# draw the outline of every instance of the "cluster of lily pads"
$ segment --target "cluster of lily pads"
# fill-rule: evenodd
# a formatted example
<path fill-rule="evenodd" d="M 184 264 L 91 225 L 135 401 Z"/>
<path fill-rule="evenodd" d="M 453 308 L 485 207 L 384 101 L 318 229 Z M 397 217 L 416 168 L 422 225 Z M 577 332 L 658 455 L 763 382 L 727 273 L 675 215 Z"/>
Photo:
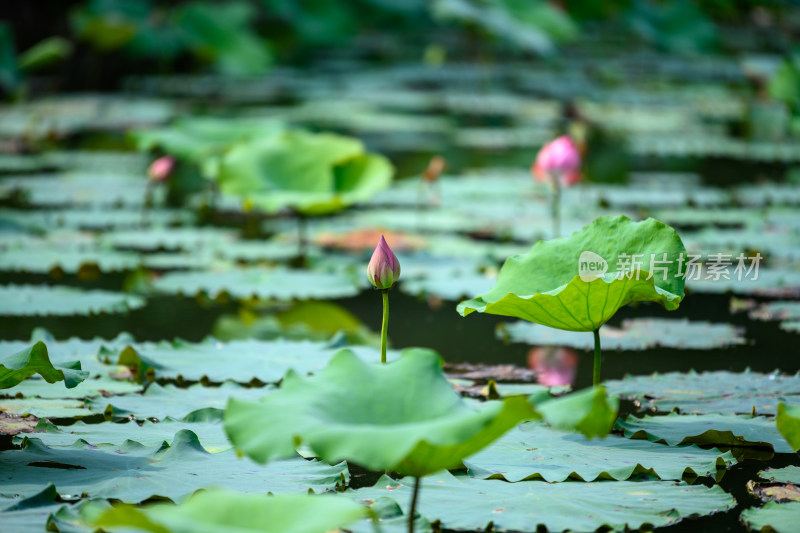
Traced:
<path fill-rule="evenodd" d="M 556 210 L 551 183 L 534 183 L 528 171 L 538 143 L 557 137 L 560 90 L 588 99 L 600 82 L 587 74 L 497 66 L 496 76 L 553 97 L 534 100 L 502 89 L 471 94 L 458 87 L 485 74 L 454 65 L 433 69 L 409 65 L 379 72 L 367 69 L 348 76 L 279 72 L 269 81 L 273 98 L 226 118 L 185 113 L 161 96 L 189 89 L 200 102 L 217 94 L 237 103 L 259 92 L 264 80 L 183 83 L 167 78 L 130 82 L 158 93 L 131 99 L 77 97 L 32 102 L 0 111 L 0 134 L 26 143 L 27 152 L 0 157 L 0 250 L 1 384 L 0 525 L 16 530 L 79 531 L 133 527 L 156 531 L 246 528 L 279 531 L 373 530 L 436 530 L 594 530 L 668 526 L 686 518 L 733 510 L 737 501 L 719 485 L 728 469 L 748 459 L 796 458 L 800 429 L 800 378 L 778 372 L 676 372 L 602 380 L 616 349 L 651 372 L 647 349 L 750 349 L 750 331 L 730 324 L 648 316 L 654 308 L 642 304 L 620 325 L 615 314 L 627 304 L 656 303 L 670 311 L 687 298 L 734 292 L 733 310 L 757 321 L 781 320 L 787 335 L 797 330 L 796 302 L 774 300 L 799 296 L 796 187 L 781 183 L 704 186 L 694 173 L 637 172 L 627 186 L 586 182 L 559 190 Z M 418 348 L 395 351 L 388 346 L 400 323 L 388 321 L 388 289 L 421 298 L 423 305 L 522 319 L 502 324 L 497 334 L 516 342 L 594 351 L 594 389 L 567 393 L 564 387 L 502 379 L 501 368 L 491 367 L 475 378 L 454 368 L 458 355 Z M 577 103 L 590 122 L 600 116 L 630 135 L 633 154 L 694 157 L 724 153 L 742 160 L 797 160 L 795 145 L 726 138 L 718 125 L 743 111 L 728 89 L 686 69 L 683 82 L 697 92 L 632 93 L 606 88 L 602 100 Z M 768 256 L 755 281 L 680 279 L 674 260 L 664 276 L 651 277 L 650 256 L 720 253 Z M 793 466 L 762 471 L 751 492 L 774 503 L 735 512 L 748 527 L 791 531 L 798 505 L 782 499 L 800 480 Z M 126 317 L 214 333 L 198 343 L 175 339 L 148 341 L 126 333 Z M 610 260 L 623 252 L 645 258 L 638 268 L 583 278 L 577 271 L 582 251 Z M 68 151 L 58 138 L 79 142 L 101 129 L 140 152 Z M 204 327 L 158 312 L 178 301 L 228 311 Z M 374 302 L 375 332 L 340 303 L 360 294 Z M 54 335 L 29 326 L 84 315 L 73 334 Z M 109 338 L 87 340 L 109 316 L 123 321 Z M 493 168 L 491 149 L 503 150 L 511 165 L 524 147 L 525 164 Z M 588 149 L 581 162 L 586 178 L 597 177 L 597 154 Z M 638 412 L 617 417 L 617 398 L 634 399 Z M 390 183 L 391 166 L 375 147 L 387 152 L 407 179 Z M 612 66 L 630 74 L 642 65 L 623 55 Z M 430 161 L 431 145 L 447 155 L 447 171 Z M 556 238 L 552 216 L 557 210 L 564 238 Z M 279 91 L 295 94 L 297 102 L 286 105 Z M 666 114 L 663 103 L 681 100 L 682 105 Z M 495 126 L 454 126 L 484 119 Z M 475 327 L 488 317 L 458 319 Z M 738 70 L 722 62 L 735 85 Z"/>

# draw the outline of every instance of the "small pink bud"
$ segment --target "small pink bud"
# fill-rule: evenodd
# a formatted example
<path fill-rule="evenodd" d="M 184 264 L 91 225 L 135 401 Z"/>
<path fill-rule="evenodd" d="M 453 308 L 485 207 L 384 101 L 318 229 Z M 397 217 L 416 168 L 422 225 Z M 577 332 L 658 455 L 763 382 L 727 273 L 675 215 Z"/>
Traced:
<path fill-rule="evenodd" d="M 164 182 L 169 178 L 175 164 L 175 159 L 171 156 L 167 155 L 158 158 L 152 162 L 148 169 L 148 175 L 150 180 L 157 182 Z"/>
<path fill-rule="evenodd" d="M 384 290 L 392 288 L 399 278 L 400 274 L 400 265 L 396 256 L 388 245 L 383 236 L 381 236 L 380 240 L 370 260 L 367 271 L 369 280 L 372 285 L 378 289 Z"/>
<path fill-rule="evenodd" d="M 430 161 L 426 169 L 424 170 L 422 175 L 424 180 L 428 182 L 435 182 L 439 177 L 443 171 L 446 165 L 446 161 L 441 155 L 435 155 Z"/>
<path fill-rule="evenodd" d="M 546 183 L 552 179 L 557 179 L 562 186 L 569 186 L 581 181 L 580 169 L 581 157 L 578 148 L 569 136 L 564 135 L 544 145 L 539 152 L 532 168 L 532 172 L 536 181 Z"/>

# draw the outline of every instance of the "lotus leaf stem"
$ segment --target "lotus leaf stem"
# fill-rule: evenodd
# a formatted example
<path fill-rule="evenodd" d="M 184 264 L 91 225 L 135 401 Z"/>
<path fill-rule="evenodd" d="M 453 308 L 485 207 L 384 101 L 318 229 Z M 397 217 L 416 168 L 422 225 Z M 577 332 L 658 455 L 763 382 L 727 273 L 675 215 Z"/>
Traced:
<path fill-rule="evenodd" d="M 381 333 L 381 363 L 386 363 L 387 338 L 388 324 L 389 313 L 388 290 L 382 290 L 383 311 L 383 315 Z"/>
<path fill-rule="evenodd" d="M 414 533 L 415 519 L 417 501 L 421 483 L 421 477 L 415 477 L 414 488 L 413 490 L 408 523 L 408 533 Z"/>
<path fill-rule="evenodd" d="M 599 333 L 600 329 L 599 327 L 593 331 L 594 337 L 594 357 L 593 380 L 593 386 L 598 386 L 601 382 L 601 358 L 602 360 L 601 349 L 600 335 Z"/>
<path fill-rule="evenodd" d="M 552 177 L 551 211 L 553 226 L 553 238 L 560 238 L 560 207 L 561 187 L 558 174 L 554 173 L 551 175 Z"/>

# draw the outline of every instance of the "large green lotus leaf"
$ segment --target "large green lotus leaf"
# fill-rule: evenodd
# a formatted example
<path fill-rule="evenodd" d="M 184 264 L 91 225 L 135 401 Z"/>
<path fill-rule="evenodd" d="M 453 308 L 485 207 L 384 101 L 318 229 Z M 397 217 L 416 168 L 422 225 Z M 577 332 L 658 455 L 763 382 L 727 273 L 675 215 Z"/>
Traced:
<path fill-rule="evenodd" d="M 424 349 L 409 349 L 395 362 L 384 365 L 367 364 L 350 351 L 344 350 L 336 354 L 328 366 L 318 374 L 305 378 L 291 372 L 285 377 L 279 390 L 257 403 L 231 399 L 225 414 L 225 430 L 237 449 L 259 462 L 292 454 L 298 445 L 305 444 L 322 459 L 331 462 L 347 459 L 372 470 L 385 470 L 421 476 L 446 468 L 459 466 L 463 458 L 479 450 L 524 419 L 543 417 L 553 424 L 573 426 L 584 424 L 587 432 L 598 430 L 587 418 L 606 419 L 614 410 L 606 403 L 602 389 L 585 391 L 566 411 L 559 408 L 565 401 L 553 400 L 537 411 L 525 397 L 517 396 L 501 401 L 484 403 L 479 410 L 463 400 L 444 377 L 438 355 Z M 584 412 L 576 421 L 574 413 Z"/>
<path fill-rule="evenodd" d="M 651 407 L 661 411 L 671 411 L 678 408 L 682 413 L 704 414 L 709 413 L 732 414 L 749 414 L 776 415 L 778 402 L 793 402 L 800 394 L 800 375 L 785 375 L 777 373 L 765 374 L 749 371 L 734 373 L 725 371 L 654 374 L 650 376 L 628 376 L 622 380 L 615 380 L 603 383 L 611 394 L 637 400 L 643 406 Z"/>
<path fill-rule="evenodd" d="M 332 495 L 286 495 L 270 496 L 235 492 L 226 490 L 214 489 L 198 493 L 179 505 L 158 504 L 141 508 L 130 506 L 115 506 L 92 522 L 107 531 L 126 530 L 149 531 L 155 533 L 215 533 L 222 531 L 241 533 L 321 533 L 336 531 L 366 516 L 368 512 L 366 508 L 344 496 Z"/>
<path fill-rule="evenodd" d="M 308 215 L 328 214 L 368 199 L 376 192 L 388 186 L 394 170 L 388 160 L 379 155 L 366 153 L 361 142 L 355 139 L 329 134 L 315 134 L 297 130 L 237 144 L 222 158 L 217 179 L 222 193 L 247 199 L 257 208 L 268 213 L 274 213 L 287 208 Z"/>
<path fill-rule="evenodd" d="M 269 137 L 277 134 L 283 130 L 283 124 L 275 120 L 205 117 L 184 117 L 175 121 L 170 127 L 136 130 L 129 133 L 139 151 L 149 151 L 157 148 L 168 154 L 200 164 L 207 156 L 220 155 L 234 143 L 245 140 Z"/>
<path fill-rule="evenodd" d="M 13 285 L 0 286 L 0 316 L 57 316 L 110 314 L 127 313 L 131 310 L 143 306 L 145 301 L 140 298 L 120 293 L 97 290 L 83 290 L 59 286 Z"/>
<path fill-rule="evenodd" d="M 95 413 L 104 413 L 108 416 L 132 416 L 140 420 L 148 418 L 164 419 L 167 417 L 182 418 L 199 409 L 223 409 L 229 398 L 256 399 L 270 393 L 272 387 L 260 388 L 246 388 L 231 382 L 227 382 L 219 387 L 205 387 L 199 383 L 183 389 L 170 384 L 163 386 L 153 382 L 143 394 L 130 394 L 108 398 L 96 398 L 87 401 L 87 406 Z"/>
<path fill-rule="evenodd" d="M 600 329 L 601 347 L 605 350 L 644 350 L 658 346 L 679 349 L 712 349 L 745 343 L 742 329 L 729 324 L 720 324 L 684 319 L 647 318 L 624 320 L 620 329 L 607 326 Z M 593 346 L 592 336 L 544 327 L 540 325 L 524 321 L 505 324 L 498 327 L 498 336 L 517 342 L 535 345 L 567 346 L 579 349 L 591 350 Z"/>
<path fill-rule="evenodd" d="M 199 343 L 188 343 L 182 340 L 154 343 L 137 343 L 120 351 L 129 364 L 136 366 L 152 366 L 155 377 L 161 379 L 181 379 L 190 381 L 219 382 L 227 380 L 248 383 L 255 379 L 265 383 L 277 383 L 291 369 L 301 375 L 320 371 L 325 367 L 339 348 L 331 344 L 319 342 L 278 340 L 270 341 L 246 340 L 223 342 L 211 338 Z M 380 357 L 379 350 L 365 347 L 353 347 L 353 351 L 365 361 L 379 361 Z M 399 352 L 389 351 L 386 356 L 391 361 L 399 356 Z"/>
<path fill-rule="evenodd" d="M 88 377 L 88 372 L 82 371 L 80 362 L 76 361 L 62 364 L 60 368 L 53 365 L 49 357 L 47 347 L 44 342 L 40 341 L 28 348 L 9 355 L 0 356 L 0 389 L 8 389 L 16 386 L 29 377 L 39 373 L 49 385 L 62 380 L 67 388 L 73 388 L 77 386 Z"/>
<path fill-rule="evenodd" d="M 10 390 L 4 391 L 6 395 L 21 398 L 77 399 L 84 399 L 88 398 L 140 392 L 144 386 L 124 379 L 114 379 L 108 376 L 102 376 L 98 378 L 90 378 L 83 380 L 73 388 L 65 389 L 58 387 L 51 387 L 45 380 L 32 378 L 26 379 Z M 88 371 L 82 374 L 88 376 Z"/>
<path fill-rule="evenodd" d="M 681 415 L 674 412 L 664 416 L 645 416 L 641 418 L 629 416 L 624 420 L 618 420 L 615 428 L 621 430 L 626 437 L 636 439 L 643 439 L 675 446 L 694 444 L 705 447 L 711 446 L 724 449 L 729 448 L 735 450 L 744 448 L 761 449 L 771 449 L 776 453 L 791 453 L 792 450 L 778 432 L 773 419 L 759 416 L 711 414 L 697 415 Z"/>
<path fill-rule="evenodd" d="M 120 446 L 127 440 L 133 440 L 145 446 L 157 446 L 164 442 L 171 443 L 175 434 L 180 430 L 186 429 L 196 434 L 203 447 L 208 451 L 213 453 L 230 449 L 231 445 L 223 430 L 220 413 L 201 411 L 196 414 L 192 414 L 181 420 L 167 417 L 159 422 L 144 420 L 140 425 L 133 421 L 117 422 L 108 422 L 89 424 L 79 421 L 68 426 L 57 426 L 42 420 L 37 424 L 35 437 L 42 441 L 46 446 L 68 446 L 80 439 L 92 444 L 108 444 Z M 20 444 L 23 437 L 18 434 L 14 439 L 15 444 Z"/>
<path fill-rule="evenodd" d="M 635 441 L 613 436 L 602 439 L 589 440 L 584 435 L 554 430 L 536 421 L 522 424 L 476 454 L 464 460 L 472 476 L 487 479 L 503 479 L 513 482 L 524 480 L 541 479 L 550 482 L 560 482 L 572 479 L 591 481 L 604 479 L 625 480 L 639 474 L 650 474 L 662 479 L 680 480 L 685 477 L 692 479 L 698 476 L 710 476 L 719 480 L 734 459 L 730 452 L 724 453 L 703 450 L 695 446 L 670 447 L 645 441 Z"/>
<path fill-rule="evenodd" d="M 787 405 L 782 403 L 778 405 L 777 411 L 776 422 L 777 428 L 780 433 L 787 441 L 792 451 L 800 450 L 800 406 L 796 405 Z"/>
<path fill-rule="evenodd" d="M 781 533 L 792 533 L 796 531 L 798 522 L 798 518 L 800 518 L 800 502 L 790 502 L 786 503 L 768 502 L 763 507 L 746 509 L 741 514 L 741 520 L 750 530 Z"/>
<path fill-rule="evenodd" d="M 539 242 L 525 255 L 509 257 L 501 270 L 496 284 L 488 293 L 458 304 L 458 311 L 465 316 L 475 311 L 517 317 L 558 329 L 573 331 L 594 331 L 612 317 L 620 307 L 635 301 L 655 301 L 669 310 L 676 309 L 683 297 L 683 279 L 678 276 L 678 256 L 686 251 L 679 237 L 673 229 L 653 219 L 636 223 L 623 216 L 598 218 L 580 231 L 567 238 Z M 580 254 L 587 251 L 596 254 L 607 262 L 610 270 L 622 254 L 641 254 L 642 266 L 620 277 L 610 271 L 587 282 L 578 275 Z M 658 271 L 648 280 L 651 270 L 651 253 L 659 260 L 665 255 L 669 263 L 665 266 L 666 272 Z"/>
<path fill-rule="evenodd" d="M 718 486 L 710 487 L 662 481 L 633 482 L 621 481 L 547 483 L 542 481 L 530 481 L 511 483 L 500 480 L 481 480 L 462 475 L 455 476 L 448 472 L 440 472 L 422 481 L 418 511 L 429 519 L 440 520 L 443 529 L 466 530 L 484 530 L 491 521 L 495 531 L 535 532 L 539 526 L 549 531 L 593 531 L 604 527 L 616 530 L 637 529 L 646 524 L 656 527 L 674 524 L 687 517 L 699 515 L 708 515 L 733 508 L 736 504 L 735 500 Z M 414 481 L 409 477 L 397 480 L 384 476 L 372 487 L 349 492 L 354 498 L 368 503 L 381 497 L 393 498 L 407 513 Z"/>
<path fill-rule="evenodd" d="M 252 298 L 284 300 L 301 299 L 331 299 L 352 296 L 359 292 L 359 284 L 354 275 L 342 272 L 335 272 L 292 270 L 281 268 L 268 269 L 264 268 L 233 268 L 217 271 L 189 272 L 176 272 L 167 274 L 155 281 L 154 288 L 165 293 L 192 296 L 203 293 L 215 299 L 224 293 L 239 299 L 248 299 Z"/>
<path fill-rule="evenodd" d="M 187 429 L 175 433 L 171 446 L 164 444 L 148 447 L 130 440 L 120 445 L 91 445 L 79 440 L 69 447 L 48 447 L 35 437 L 23 440 L 22 449 L 0 452 L 3 480 L 2 493 L 29 496 L 37 492 L 48 483 L 54 483 L 61 494 L 81 494 L 136 503 L 159 495 L 177 502 L 199 489 L 211 487 L 235 488 L 244 492 L 304 492 L 311 488 L 317 491 L 331 490 L 348 479 L 347 466 L 343 463 L 333 466 L 316 461 L 308 461 L 297 456 L 263 466 L 239 458 L 233 450 L 211 454 L 202 447 L 196 435 Z"/>

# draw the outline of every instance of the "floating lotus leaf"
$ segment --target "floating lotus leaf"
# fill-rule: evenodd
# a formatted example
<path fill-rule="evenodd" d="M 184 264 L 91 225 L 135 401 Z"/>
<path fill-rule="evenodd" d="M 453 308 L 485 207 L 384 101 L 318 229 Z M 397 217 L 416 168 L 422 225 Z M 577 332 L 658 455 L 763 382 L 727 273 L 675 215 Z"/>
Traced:
<path fill-rule="evenodd" d="M 122 379 L 114 379 L 107 376 L 97 378 L 87 378 L 69 390 L 58 387 L 51 387 L 45 380 L 32 378 L 26 379 L 13 388 L 13 390 L 5 391 L 8 395 L 21 398 L 81 399 L 118 394 L 134 393 L 142 391 L 143 385 Z M 81 374 L 88 376 L 88 371 Z"/>
<path fill-rule="evenodd" d="M 644 350 L 658 346 L 679 349 L 710 349 L 742 344 L 746 341 L 742 335 L 742 329 L 729 324 L 719 324 L 681 319 L 649 318 L 624 320 L 620 329 L 607 326 L 600 329 L 601 344 L 604 350 Z M 593 346 L 592 339 L 586 336 L 554 329 L 523 321 L 513 323 L 503 324 L 498 328 L 498 335 L 512 341 L 535 345 L 567 346 L 579 349 L 591 350 Z"/>
<path fill-rule="evenodd" d="M 450 301 L 457 301 L 466 296 L 482 289 L 489 290 L 495 282 L 495 277 L 480 273 L 456 275 L 445 272 L 443 273 L 432 273 L 422 278 L 415 278 L 403 280 L 399 287 L 401 291 L 412 295 L 426 297 L 435 297 Z"/>
<path fill-rule="evenodd" d="M 82 173 L 52 174 L 20 178 L 5 178 L 0 185 L 0 198 L 16 191 L 21 192 L 28 205 L 43 207 L 77 206 L 106 207 L 124 206 L 130 208 L 142 206 L 148 181 L 139 174 L 131 175 L 110 173 L 92 174 Z"/>
<path fill-rule="evenodd" d="M 590 481 L 605 479 L 624 480 L 640 474 L 650 474 L 662 479 L 680 480 L 685 477 L 710 476 L 717 479 L 721 479 L 726 467 L 733 463 L 734 459 L 730 452 L 724 453 L 702 450 L 695 446 L 670 447 L 645 441 L 634 441 L 614 436 L 601 439 L 590 440 L 582 435 L 550 429 L 540 423 L 530 422 L 522 424 L 476 454 L 463 460 L 471 476 L 486 479 L 503 479 L 513 482 L 524 480 L 542 479 L 549 482 L 561 482 L 571 479 Z"/>
<path fill-rule="evenodd" d="M 294 303 L 289 307 L 273 313 L 258 313 L 257 309 L 240 309 L 239 315 L 224 315 L 219 318 L 213 329 L 213 335 L 222 340 L 244 339 L 271 340 L 279 339 L 296 340 L 330 341 L 336 334 L 341 334 L 349 345 L 365 345 L 380 347 L 380 338 L 379 333 L 372 332 L 351 313 L 343 307 L 335 303 L 327 301 L 302 301 Z"/>
<path fill-rule="evenodd" d="M 5 250 L 0 255 L 0 271 L 40 273 L 46 274 L 56 269 L 68 274 L 76 274 L 80 275 L 84 272 L 96 270 L 103 272 L 115 272 L 133 270 L 139 265 L 139 258 L 134 254 L 96 248 L 85 249 L 57 247 L 53 246 L 48 248 L 40 247 Z"/>
<path fill-rule="evenodd" d="M 182 418 L 199 409 L 223 409 L 229 396 L 245 399 L 256 399 L 268 394 L 272 388 L 245 388 L 229 381 L 218 387 L 204 387 L 199 383 L 183 389 L 170 384 L 163 386 L 153 382 L 143 394 L 130 394 L 108 398 L 98 398 L 87 401 L 87 405 L 94 413 L 104 413 L 108 416 L 132 416 L 141 420 L 148 418 L 164 419 L 167 417 Z"/>
<path fill-rule="evenodd" d="M 49 483 L 54 483 L 61 494 L 86 494 L 90 497 L 99 497 L 137 503 L 156 495 L 176 501 L 184 499 L 197 490 L 211 486 L 233 488 L 245 492 L 304 492 L 311 488 L 317 491 L 331 490 L 348 479 L 348 471 L 344 463 L 333 466 L 316 461 L 308 461 L 297 456 L 263 466 L 241 460 L 233 450 L 210 454 L 201 446 L 196 435 L 187 429 L 175 433 L 171 446 L 164 444 L 147 447 L 129 439 L 121 445 L 90 445 L 80 440 L 67 447 L 48 447 L 36 438 L 25 438 L 21 449 L 0 452 L 0 461 L 4 482 L 1 491 L 5 494 L 33 495 Z"/>
<path fill-rule="evenodd" d="M 751 319 L 760 320 L 796 320 L 800 319 L 800 302 L 796 301 L 774 301 L 765 303 L 750 311 L 748 315 Z"/>
<path fill-rule="evenodd" d="M 650 376 L 629 376 L 622 380 L 615 380 L 604 383 L 610 394 L 621 396 L 637 400 L 644 406 L 655 408 L 660 411 L 670 411 L 677 408 L 684 413 L 704 414 L 709 413 L 732 414 L 748 414 L 773 415 L 777 412 L 778 403 L 786 401 L 800 400 L 800 375 L 786 375 L 778 373 L 766 374 L 748 371 L 737 373 L 722 371 L 696 373 L 692 371 L 686 373 L 678 373 L 654 374 Z"/>
<path fill-rule="evenodd" d="M 156 533 L 214 533 L 220 531 L 234 531 L 238 533 L 321 533 L 336 531 L 366 516 L 368 512 L 366 508 L 343 496 L 327 495 L 318 496 L 306 495 L 284 495 L 272 496 L 249 494 L 217 489 L 211 489 L 194 495 L 180 505 L 158 504 L 140 508 L 132 506 L 115 506 L 91 522 L 95 525 L 112 532 L 119 529 L 128 530 L 150 531 Z"/>
<path fill-rule="evenodd" d="M 796 466 L 789 466 L 782 468 L 769 468 L 759 472 L 759 477 L 775 482 L 790 483 L 800 483 L 800 467 Z"/>
<path fill-rule="evenodd" d="M 49 484 L 39 492 L 27 497 L 7 498 L 0 495 L 0 522 L 3 526 L 4 533 L 26 533 L 34 531 L 45 531 L 45 527 L 51 514 L 58 511 L 64 505 L 58 501 L 59 495 L 54 485 Z"/>
<path fill-rule="evenodd" d="M 201 411 L 196 414 L 190 415 L 180 420 L 168 417 L 158 422 L 147 420 L 142 421 L 141 425 L 133 421 L 127 421 L 123 423 L 109 422 L 87 424 L 82 421 L 66 426 L 59 426 L 43 421 L 39 422 L 34 436 L 47 446 L 69 446 L 79 439 L 95 445 L 106 444 L 121 446 L 126 440 L 133 440 L 145 446 L 157 446 L 164 442 L 171 444 L 176 433 L 185 429 L 193 432 L 206 450 L 213 453 L 230 449 L 231 445 L 224 433 L 220 414 L 208 411 Z M 15 439 L 15 444 L 20 444 L 23 437 L 18 435 Z"/>
<path fill-rule="evenodd" d="M 382 156 L 365 152 L 363 145 L 358 140 L 331 134 L 315 134 L 297 130 L 237 144 L 222 158 L 217 179 L 221 193 L 240 197 L 266 213 L 275 213 L 287 208 L 306 215 L 322 215 L 335 212 L 357 203 L 366 201 L 376 192 L 388 186 L 391 181 L 393 169 L 389 161 Z"/>
<path fill-rule="evenodd" d="M 741 281 L 731 270 L 729 279 L 705 279 L 706 274 L 702 274 L 700 279 L 686 279 L 687 288 L 696 293 L 719 294 L 730 293 L 744 295 L 777 298 L 792 298 L 800 296 L 800 272 L 795 268 L 768 268 L 761 265 L 758 270 L 758 276 L 755 280 L 755 270 L 748 276 L 742 275 Z"/>
<path fill-rule="evenodd" d="M 62 380 L 67 388 L 73 388 L 77 386 L 88 377 L 88 372 L 82 371 L 80 361 L 75 361 L 63 364 L 58 367 L 53 366 L 48 354 L 47 346 L 40 341 L 30 347 L 15 354 L 0 356 L 0 389 L 7 389 L 17 386 L 27 378 L 35 374 L 41 375 L 44 380 L 51 384 Z"/>
<path fill-rule="evenodd" d="M 800 450 L 800 406 L 796 405 L 787 405 L 782 403 L 778 405 L 777 411 L 776 422 L 777 428 L 780 433 L 787 441 L 792 451 Z"/>
<path fill-rule="evenodd" d="M 190 381 L 219 382 L 227 380 L 248 383 L 255 379 L 265 383 L 275 383 L 281 380 L 289 369 L 301 374 L 313 373 L 323 369 L 339 349 L 335 345 L 319 342 L 278 340 L 270 341 L 244 340 L 228 342 L 221 342 L 215 339 L 208 339 L 200 343 L 190 343 L 180 340 L 155 343 L 136 343 L 122 352 L 128 364 L 136 367 L 151 366 L 155 377 L 161 379 L 181 379 Z M 365 361 L 379 360 L 379 351 L 364 347 L 353 347 L 354 352 Z M 391 351 L 388 355 L 390 360 L 400 355 Z"/>
<path fill-rule="evenodd" d="M 223 247 L 234 242 L 237 234 L 233 231 L 220 228 L 198 227 L 190 227 L 186 228 L 159 228 L 128 230 L 121 230 L 105 233 L 102 239 L 104 243 L 117 248 L 132 249 L 148 251 L 153 251 L 161 249 L 174 250 L 185 250 L 195 252 L 199 249 L 206 249 L 216 247 Z"/>
<path fill-rule="evenodd" d="M 561 400 L 553 400 L 535 408 L 525 397 L 517 396 L 501 401 L 483 403 L 480 409 L 473 409 L 453 389 L 443 374 L 439 357 L 432 351 L 409 348 L 397 362 L 384 365 L 367 364 L 347 350 L 340 351 L 325 369 L 312 377 L 304 378 L 292 372 L 285 377 L 279 390 L 257 403 L 231 400 L 225 414 L 225 430 L 237 449 L 260 463 L 292 454 L 298 445 L 305 444 L 322 459 L 331 462 L 347 459 L 372 470 L 388 470 L 420 476 L 446 468 L 459 466 L 463 458 L 475 452 L 524 419 L 543 418 L 558 426 L 578 427 L 589 435 L 607 434 L 616 412 L 607 403 L 602 389 L 592 390 Z"/>
<path fill-rule="evenodd" d="M 481 480 L 462 475 L 456 476 L 448 472 L 441 472 L 423 480 L 417 510 L 430 520 L 440 520 L 443 530 L 484 530 L 491 521 L 495 531 L 535 532 L 539 526 L 549 531 L 592 531 L 603 528 L 618 530 L 635 530 L 647 524 L 653 527 L 670 525 L 689 517 L 712 514 L 734 508 L 736 501 L 718 486 L 689 485 L 663 481 L 609 481 L 590 483 L 579 482 L 549 483 L 538 481 L 510 483 L 500 480 Z M 366 503 L 385 496 L 394 499 L 407 513 L 414 481 L 409 477 L 397 480 L 384 476 L 372 487 L 349 492 L 353 498 Z"/>
<path fill-rule="evenodd" d="M 218 271 L 188 272 L 177 272 L 166 274 L 154 283 L 156 289 L 165 293 L 192 296 L 199 294 L 205 294 L 213 298 L 217 298 L 224 293 L 239 299 L 248 299 L 252 298 L 281 300 L 338 298 L 352 296 L 359 292 L 359 285 L 354 275 L 341 272 L 321 272 L 299 270 L 254 268 L 246 269 L 238 268 Z"/>
<path fill-rule="evenodd" d="M 79 399 L 58 399 L 24 398 L 22 399 L 0 399 L 0 411 L 13 416 L 22 417 L 31 415 L 40 418 L 79 418 L 95 414 L 86 407 L 84 401 Z"/>
<path fill-rule="evenodd" d="M 644 439 L 673 446 L 693 444 L 705 447 L 712 446 L 723 449 L 730 448 L 736 452 L 737 457 L 741 455 L 741 449 L 751 448 L 755 452 L 760 449 L 774 450 L 775 453 L 791 453 L 791 449 L 776 428 L 774 419 L 759 416 L 710 414 L 700 415 L 680 415 L 676 413 L 671 413 L 665 416 L 645 416 L 641 418 L 629 416 L 624 420 L 618 420 L 615 427 L 621 430 L 626 437 L 636 439 Z"/>
<path fill-rule="evenodd" d="M 0 287 L 0 316 L 58 316 L 107 314 L 127 313 L 131 310 L 143 306 L 145 301 L 140 298 L 120 293 L 97 290 L 91 290 L 85 291 L 68 287 L 27 285 L 7 285 Z"/>
<path fill-rule="evenodd" d="M 793 533 L 797 530 L 798 517 L 800 517 L 800 502 L 791 502 L 785 503 L 769 502 L 760 508 L 752 508 L 744 510 L 741 514 L 741 522 L 747 526 L 750 530 L 761 531 L 766 531 L 780 533 Z"/>
<path fill-rule="evenodd" d="M 678 276 L 678 256 L 685 251 L 677 232 L 652 218 L 639 223 L 621 216 L 598 218 L 582 230 L 567 238 L 538 242 L 526 255 L 509 257 L 501 270 L 496 285 L 487 293 L 458 305 L 458 311 L 465 316 L 475 311 L 517 317 L 558 329 L 573 331 L 594 331 L 610 319 L 619 308 L 635 301 L 651 301 L 659 303 L 669 310 L 676 309 L 683 297 L 683 279 Z M 601 274 L 584 280 L 579 276 L 579 260 L 600 262 L 602 257 L 610 271 Z M 641 268 L 630 269 L 630 263 L 625 275 L 619 276 L 612 270 L 623 253 L 631 256 L 641 254 Z M 651 254 L 658 260 L 666 258 L 667 263 L 655 266 L 666 270 L 653 272 L 651 279 L 647 279 L 652 271 Z M 587 259 L 581 259 L 581 255 L 587 251 L 597 255 Z"/>
<path fill-rule="evenodd" d="M 276 135 L 284 129 L 282 123 L 272 120 L 255 119 L 203 117 L 185 117 L 177 119 L 171 126 L 161 128 L 137 130 L 130 133 L 138 150 L 149 151 L 157 148 L 170 155 L 196 163 L 201 163 L 210 156 L 219 156 L 234 143 L 250 139 L 257 139 Z"/>

